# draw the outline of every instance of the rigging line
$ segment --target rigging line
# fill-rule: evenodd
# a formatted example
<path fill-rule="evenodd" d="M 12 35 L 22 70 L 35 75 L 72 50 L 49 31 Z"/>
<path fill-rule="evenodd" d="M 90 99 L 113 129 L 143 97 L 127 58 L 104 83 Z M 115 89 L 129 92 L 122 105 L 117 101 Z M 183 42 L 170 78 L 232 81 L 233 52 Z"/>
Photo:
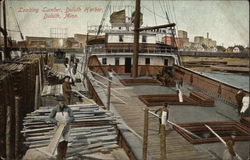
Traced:
<path fill-rule="evenodd" d="M 99 35 L 101 31 L 101 30 L 106 18 L 110 4 L 111 4 L 111 0 L 109 0 L 107 5 L 103 14 L 103 16 L 101 20 L 100 24 L 98 28 L 97 35 Z"/>
<path fill-rule="evenodd" d="M 168 12 L 165 7 L 164 2 L 166 1 L 163 1 L 163 9 L 164 7 L 163 13 L 165 14 L 167 22 L 170 23 L 171 23 Z"/>
<path fill-rule="evenodd" d="M 171 0 L 172 4 L 173 12 L 176 25 L 177 23 L 178 25 L 176 16 L 175 11 L 174 2 L 175 1 Z"/>
<path fill-rule="evenodd" d="M 155 25 L 157 25 L 156 17 L 155 12 L 155 8 L 154 1 L 152 1 L 153 5 L 153 9 L 154 15 Z"/>
<path fill-rule="evenodd" d="M 177 44 L 174 33 L 172 28 L 170 28 L 171 33 L 172 35 L 173 41 L 177 48 Z M 179 63 L 181 63 L 180 60 L 180 55 L 178 49 L 177 51 L 177 55 Z M 169 23 L 170 23 L 169 17 L 166 10 L 165 11 L 166 17 Z M 161 3 L 160 0 L 158 1 Z M 162 10 L 164 13 L 163 9 Z M 164 2 L 165 2 L 165 1 L 164 0 Z M 160 5 L 161 5 L 162 4 L 160 4 Z M 161 8 L 162 8 L 162 7 L 161 6 Z"/>
<path fill-rule="evenodd" d="M 166 2 L 165 0 L 161 0 L 164 2 L 162 2 L 163 4 L 164 12 L 166 13 L 167 12 L 169 19 L 170 20 L 170 16 L 168 8 L 167 9 L 166 5 L 167 7 Z M 170 23 L 170 21 L 168 22 Z"/>
<path fill-rule="evenodd" d="M 171 9 L 171 5 L 169 1 L 170 0 L 166 0 L 166 4 L 169 10 L 169 11 L 171 22 L 174 22 L 173 12 L 172 14 L 173 11 Z"/>
<path fill-rule="evenodd" d="M 161 0 L 159 0 L 159 1 L 161 8 L 162 11 L 164 15 L 165 14 L 167 22 L 169 23 L 168 16 L 167 17 L 167 12 L 165 10 L 165 13 L 161 3 Z"/>
<path fill-rule="evenodd" d="M 144 6 L 141 6 L 153 14 L 157 15 L 156 16 L 161 18 L 165 20 L 167 18 L 164 16 L 162 16 L 153 11 L 148 8 Z M 165 14 L 165 13 L 164 12 L 164 14 Z"/>
<path fill-rule="evenodd" d="M 17 26 L 20 33 L 20 36 L 23 41 L 24 39 L 21 29 L 20 28 L 20 27 L 19 23 L 18 23 L 16 15 L 14 11 L 13 7 L 9 7 L 11 8 L 14 15 Z"/>
<path fill-rule="evenodd" d="M 170 24 L 173 20 L 172 19 L 171 9 L 170 11 L 169 7 L 168 3 L 167 5 L 168 1 L 166 3 L 166 0 L 163 0 L 165 9 L 165 11 L 167 11 L 169 22 Z"/>
<path fill-rule="evenodd" d="M 172 4 L 173 12 L 176 25 L 175 28 L 176 26 L 176 32 L 177 30 L 176 37 L 178 37 L 177 32 L 178 34 L 178 27 L 177 23 L 178 25 L 176 15 L 175 13 L 174 0 L 171 0 Z M 176 45 L 177 45 L 177 44 L 176 43 Z"/>

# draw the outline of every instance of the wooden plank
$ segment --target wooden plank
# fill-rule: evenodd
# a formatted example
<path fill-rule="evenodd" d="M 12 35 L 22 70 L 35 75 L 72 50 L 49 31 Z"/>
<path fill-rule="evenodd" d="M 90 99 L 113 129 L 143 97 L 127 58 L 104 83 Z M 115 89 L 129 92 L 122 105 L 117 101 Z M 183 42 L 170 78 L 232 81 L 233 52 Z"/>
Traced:
<path fill-rule="evenodd" d="M 129 160 L 129 158 L 123 149 L 118 149 L 113 151 L 110 153 L 114 156 L 115 160 Z"/>
<path fill-rule="evenodd" d="M 61 123 L 58 127 L 50 143 L 46 149 L 46 152 L 51 153 L 49 154 L 54 155 L 54 153 L 61 137 L 63 131 L 66 125 L 66 123 Z"/>

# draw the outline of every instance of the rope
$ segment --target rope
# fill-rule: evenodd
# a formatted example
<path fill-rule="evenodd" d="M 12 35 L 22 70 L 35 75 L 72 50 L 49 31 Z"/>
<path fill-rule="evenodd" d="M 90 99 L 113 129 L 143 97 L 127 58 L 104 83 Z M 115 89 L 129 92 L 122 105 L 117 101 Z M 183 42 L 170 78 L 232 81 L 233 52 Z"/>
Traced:
<path fill-rule="evenodd" d="M 152 1 L 153 5 L 153 11 L 154 15 L 155 25 L 157 25 L 156 17 L 155 10 L 154 1 Z"/>

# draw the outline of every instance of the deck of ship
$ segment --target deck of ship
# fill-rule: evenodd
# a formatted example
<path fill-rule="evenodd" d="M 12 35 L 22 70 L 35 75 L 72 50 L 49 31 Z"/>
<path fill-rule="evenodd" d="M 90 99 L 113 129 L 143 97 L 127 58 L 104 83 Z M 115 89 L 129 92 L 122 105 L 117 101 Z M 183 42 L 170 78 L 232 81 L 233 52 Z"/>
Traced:
<path fill-rule="evenodd" d="M 111 99 L 111 109 L 115 110 L 120 115 L 127 125 L 142 137 L 143 137 L 144 114 L 143 110 L 146 106 L 143 102 L 138 99 L 138 95 L 157 94 L 176 94 L 175 88 L 171 88 L 163 86 L 142 85 L 140 86 L 123 86 L 121 83 L 118 85 L 111 86 L 121 93 L 120 96 L 113 92 L 117 96 L 126 102 L 126 105 L 113 97 Z M 222 156 L 225 149 L 222 143 L 219 142 L 215 143 L 194 145 L 189 142 L 173 129 L 171 127 L 166 131 L 167 136 L 166 140 L 167 152 L 167 159 L 172 160 L 201 160 L 221 159 Z M 221 121 L 239 121 L 239 118 L 234 108 L 218 99 L 215 99 L 215 107 L 186 106 L 175 105 L 171 105 L 169 109 L 170 111 L 170 120 L 177 123 L 192 122 Z M 151 157 L 154 160 L 160 159 L 160 139 L 158 131 L 159 120 L 149 113 L 149 133 L 148 150 Z M 247 158 L 248 154 L 249 142 L 237 141 L 236 144 L 236 150 L 243 158 Z M 105 92 L 105 90 L 99 86 L 95 86 L 95 89 L 102 100 L 105 105 L 107 98 Z M 182 91 L 186 94 L 195 89 L 185 83 Z M 163 106 L 150 107 L 153 110 Z M 105 81 L 102 78 L 94 77 L 103 82 Z M 114 78 L 115 82 L 119 83 L 119 79 Z M 126 76 L 122 78 L 129 78 Z"/>

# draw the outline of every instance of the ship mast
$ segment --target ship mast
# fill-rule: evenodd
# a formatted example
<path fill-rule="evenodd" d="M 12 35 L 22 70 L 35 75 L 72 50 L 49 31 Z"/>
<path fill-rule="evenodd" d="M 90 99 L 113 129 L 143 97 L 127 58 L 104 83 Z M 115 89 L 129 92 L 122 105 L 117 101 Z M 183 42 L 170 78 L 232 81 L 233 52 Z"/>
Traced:
<path fill-rule="evenodd" d="M 134 44 L 133 59 L 133 63 L 132 74 L 133 78 L 136 78 L 138 75 L 138 65 L 139 49 L 139 34 L 140 30 L 139 32 L 140 22 L 140 0 L 136 0 L 135 14 L 134 25 Z"/>
<path fill-rule="evenodd" d="M 133 62 L 132 77 L 135 78 L 138 76 L 138 66 L 139 48 L 139 37 L 140 31 L 151 30 L 157 29 L 170 27 L 174 27 L 175 25 L 175 23 L 165 24 L 167 25 L 161 25 L 149 27 L 144 27 L 140 28 L 140 0 L 136 0 L 135 16 L 134 25 L 134 45 L 133 58 Z"/>

